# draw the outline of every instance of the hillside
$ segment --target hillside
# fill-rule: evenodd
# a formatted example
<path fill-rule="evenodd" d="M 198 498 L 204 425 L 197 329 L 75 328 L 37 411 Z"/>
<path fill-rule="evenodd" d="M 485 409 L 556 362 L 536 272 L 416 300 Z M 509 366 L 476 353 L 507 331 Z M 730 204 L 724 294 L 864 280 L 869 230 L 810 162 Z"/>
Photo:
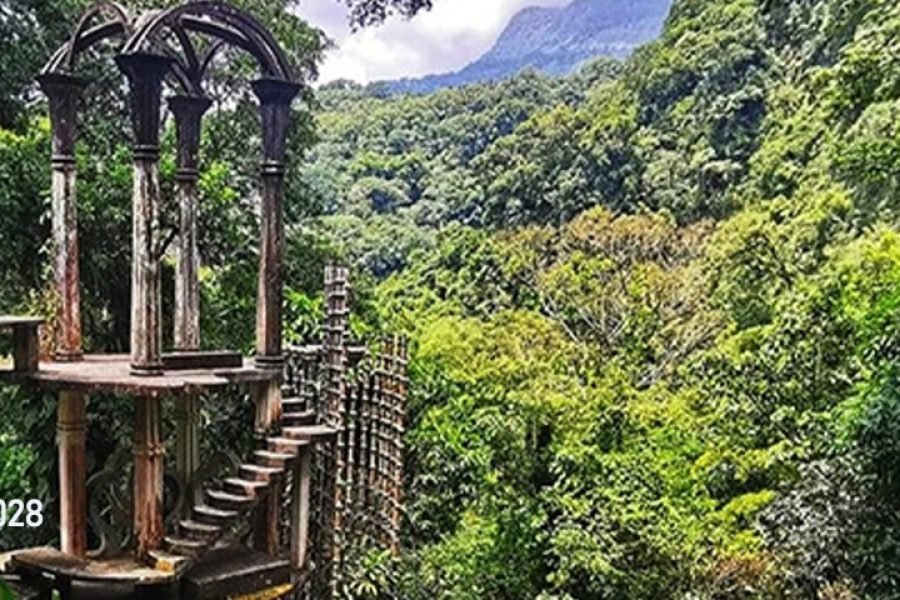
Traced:
<path fill-rule="evenodd" d="M 530 68 L 546 74 L 556 75 L 569 73 L 585 61 L 593 57 L 625 58 L 638 46 L 658 36 L 672 0 L 575 0 L 567 6 L 550 8 L 532 7 L 523 9 L 514 15 L 492 48 L 478 59 L 456 72 L 428 76 L 421 78 L 384 82 L 385 88 L 396 93 L 425 93 L 448 87 L 455 87 L 475 82 L 496 81 Z"/>
<path fill-rule="evenodd" d="M 317 89 L 314 110 L 298 103 L 285 184 L 285 339 L 293 344 L 321 339 L 322 265 L 339 262 L 352 270 L 352 335 L 361 340 L 402 332 L 411 342 L 401 556 L 360 546 L 342 547 L 340 598 L 424 600 L 538 599 L 543 600 L 895 600 L 900 573 L 900 58 L 900 4 L 883 0 L 675 0 L 659 37 L 622 60 L 597 59 L 562 77 L 527 71 L 503 80 L 422 94 L 386 97 L 344 81 Z M 259 226 L 254 204 L 259 173 L 256 100 L 248 95 L 225 101 L 204 118 L 200 208 L 204 345 L 253 349 Z M 77 159 L 87 348 L 126 349 L 116 323 L 128 323 L 131 145 L 120 119 L 86 118 Z M 0 266 L 0 309 L 48 314 L 45 261 L 49 224 L 46 195 L 51 143 L 43 106 L 23 102 L 20 129 L 0 129 Z M 22 451 L 0 454 L 0 498 L 22 497 L 22 487 L 51 501 L 54 461 L 28 459 L 55 453 L 53 401 L 5 395 L 0 403 L 0 435 Z M 204 439 L 212 447 L 250 436 L 254 410 L 248 399 L 207 404 Z M 91 400 L 92 436 L 126 448 L 132 432 L 111 426 L 124 405 L 98 397 Z M 175 208 L 171 123 L 163 138 L 160 176 L 167 214 Z M 122 103 L 121 85 L 97 86 L 99 100 Z M 51 544 L 53 531 L 40 530 L 28 545 Z"/>
<path fill-rule="evenodd" d="M 659 40 L 638 50 L 616 70 L 595 62 L 589 74 L 559 79 L 529 73 L 496 85 L 484 84 L 422 96 L 371 98 L 362 90 L 327 90 L 319 119 L 321 142 L 309 159 L 319 189 L 341 190 L 316 228 L 361 273 L 370 273 L 366 311 L 387 330 L 404 329 L 413 341 L 417 405 L 409 427 L 413 448 L 409 516 L 417 549 L 407 561 L 384 564 L 403 598 L 689 599 L 894 598 L 899 577 L 900 371 L 900 213 L 897 209 L 900 88 L 900 5 L 879 2 L 678 0 Z"/>

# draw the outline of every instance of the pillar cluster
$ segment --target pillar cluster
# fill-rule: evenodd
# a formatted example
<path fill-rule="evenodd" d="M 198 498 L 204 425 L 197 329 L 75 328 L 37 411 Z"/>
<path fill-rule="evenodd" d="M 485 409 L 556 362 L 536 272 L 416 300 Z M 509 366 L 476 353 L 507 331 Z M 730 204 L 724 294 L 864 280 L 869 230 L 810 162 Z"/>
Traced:
<path fill-rule="evenodd" d="M 91 30 L 85 18 L 68 43 L 56 53 L 38 82 L 49 100 L 53 136 L 52 185 L 56 302 L 55 357 L 58 361 L 82 361 L 75 148 L 77 109 L 86 82 L 71 74 L 75 54 L 112 35 L 130 36 L 114 60 L 128 81 L 128 100 L 133 136 L 132 244 L 129 371 L 132 376 L 155 377 L 166 375 L 162 336 L 161 262 L 167 241 L 160 222 L 162 199 L 159 168 L 161 115 L 164 89 L 169 82 L 181 88 L 165 100 L 176 128 L 177 148 L 176 196 L 179 216 L 175 252 L 176 264 L 173 341 L 175 353 L 201 353 L 198 217 L 200 211 L 198 187 L 202 121 L 212 102 L 202 94 L 202 74 L 221 44 L 209 44 L 206 56 L 198 56 L 185 31 L 175 32 L 183 46 L 184 56 L 153 54 L 155 35 L 165 30 L 195 24 L 199 32 L 242 47 L 259 61 L 263 77 L 251 83 L 261 114 L 260 237 L 255 366 L 272 374 L 256 387 L 258 431 L 267 431 L 281 415 L 280 372 L 283 366 L 281 298 L 282 292 L 284 163 L 292 104 L 302 86 L 292 81 L 286 60 L 272 37 L 258 27 L 248 15 L 220 3 L 190 3 L 131 20 L 119 10 L 114 22 Z M 134 526 L 138 557 L 145 558 L 163 542 L 162 509 L 163 448 L 159 397 L 137 394 L 135 398 L 135 438 Z M 80 558 L 86 554 L 85 479 L 86 395 L 68 391 L 60 394 L 58 426 L 61 491 L 61 549 Z M 186 492 L 184 508 L 202 499 L 196 480 L 199 469 L 199 397 L 187 394 L 176 399 L 176 471 Z M 309 489 L 296 491 L 306 503 Z M 271 506 L 268 517 L 277 516 L 277 507 Z M 259 542 L 266 547 L 273 546 L 272 538 Z M 198 26 L 195 17 L 209 17 Z"/>
<path fill-rule="evenodd" d="M 404 526 L 404 484 L 405 480 L 404 445 L 408 388 L 407 370 L 408 348 L 405 338 L 385 337 L 377 344 L 358 345 L 351 343 L 347 327 L 350 283 L 345 269 L 331 266 L 325 270 L 325 290 L 326 310 L 322 344 L 289 348 L 285 387 L 337 433 L 332 442 L 315 447 L 310 472 L 312 476 L 311 530 L 297 539 L 310 538 L 310 560 L 317 566 L 311 582 L 314 597 L 329 597 L 336 594 L 334 574 L 354 547 L 357 551 L 375 548 L 387 550 L 396 555 L 401 552 L 401 536 Z M 304 492 L 301 485 L 293 490 L 300 498 Z"/>

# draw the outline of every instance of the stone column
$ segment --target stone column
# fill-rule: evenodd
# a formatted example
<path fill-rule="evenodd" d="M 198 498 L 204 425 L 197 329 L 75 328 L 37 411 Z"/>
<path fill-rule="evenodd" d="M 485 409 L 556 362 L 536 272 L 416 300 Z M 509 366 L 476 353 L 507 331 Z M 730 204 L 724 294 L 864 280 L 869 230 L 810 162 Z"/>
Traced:
<path fill-rule="evenodd" d="M 281 518 L 281 500 L 284 481 L 282 475 L 271 477 L 268 494 L 256 507 L 254 513 L 254 529 L 253 544 L 256 549 L 275 557 L 279 552 L 278 526 Z M 270 380 L 254 383 L 251 388 L 256 410 L 254 422 L 254 437 L 258 448 L 266 448 L 266 438 L 271 435 L 280 418 L 281 397 L 280 380 L 276 375 Z"/>
<path fill-rule="evenodd" d="M 312 459 L 312 445 L 300 447 L 298 463 L 293 472 L 293 483 L 291 509 L 291 546 L 290 551 L 292 568 L 296 570 L 302 569 L 306 563 L 309 538 L 310 498 Z"/>
<path fill-rule="evenodd" d="M 56 351 L 56 360 L 79 360 L 82 354 L 79 277 L 79 260 L 77 219 L 75 141 L 77 134 L 77 105 L 86 83 L 81 79 L 63 73 L 49 73 L 39 76 L 38 82 L 49 101 L 52 136 L 52 179 L 51 183 L 53 244 L 55 256 L 54 269 L 56 289 L 57 326 L 55 331 Z"/>
<path fill-rule="evenodd" d="M 198 194 L 197 190 L 199 149 L 202 117 L 211 104 L 210 99 L 200 96 L 173 96 L 168 99 L 168 105 L 174 117 L 176 126 L 178 170 L 176 174 L 176 186 L 180 212 L 179 233 L 176 257 L 174 337 L 174 346 L 177 351 L 199 350 L 200 344 L 200 305 L 199 272 L 200 264 L 197 237 Z M 199 398 L 193 394 L 176 398 L 176 470 L 179 481 L 184 488 L 182 515 L 188 517 L 192 505 L 202 501 L 202 490 L 196 479 L 199 463 Z"/>
<path fill-rule="evenodd" d="M 291 113 L 291 103 L 302 87 L 298 84 L 284 80 L 268 78 L 254 81 L 251 86 L 259 100 L 262 123 L 263 155 L 260 218 L 261 222 L 259 279 L 258 288 L 256 342 L 256 361 L 258 366 L 278 370 L 282 369 L 281 325 L 283 236 L 283 189 L 285 148 Z"/>
<path fill-rule="evenodd" d="M 258 367 L 274 370 L 277 374 L 271 381 L 259 383 L 255 389 L 257 417 L 256 422 L 257 435 L 262 435 L 280 418 L 281 408 L 280 373 L 283 367 L 281 332 L 282 272 L 284 225 L 283 220 L 283 198 L 284 160 L 288 129 L 291 115 L 291 104 L 300 89 L 301 85 L 285 80 L 266 78 L 252 82 L 252 88 L 259 100 L 262 126 L 263 160 L 261 167 L 260 246 L 256 332 L 256 363 Z M 271 485 L 268 499 L 256 508 L 256 528 L 254 544 L 257 549 L 273 555 L 278 550 L 277 527 L 280 515 L 281 482 Z"/>
<path fill-rule="evenodd" d="M 118 67 L 127 75 L 130 85 L 130 107 L 134 131 L 133 161 L 134 165 L 133 202 L 131 329 L 131 372 L 136 375 L 156 375 L 162 373 L 161 350 L 159 239 L 158 241 L 160 195 L 158 166 L 160 113 L 162 82 L 171 65 L 171 59 L 153 54 L 136 53 L 116 56 Z"/>
<path fill-rule="evenodd" d="M 160 430 L 160 401 L 156 397 L 135 397 L 134 448 L 135 469 L 134 477 L 133 508 L 136 556 L 140 560 L 147 559 L 149 552 L 160 548 L 164 537 L 163 504 L 164 447 Z"/>
<path fill-rule="evenodd" d="M 82 356 L 76 178 L 76 163 L 74 149 L 77 132 L 77 106 L 86 81 L 63 73 L 48 73 L 40 76 L 38 82 L 49 101 L 52 136 L 52 154 L 51 158 L 52 236 L 55 256 L 54 269 L 56 293 L 55 359 L 62 361 L 80 360 Z M 57 430 L 60 494 L 60 535 L 62 551 L 81 558 L 86 555 L 86 398 L 80 393 L 64 391 L 59 394 Z"/>
<path fill-rule="evenodd" d="M 82 393 L 62 391 L 59 395 L 57 426 L 57 437 L 59 461 L 60 509 L 60 548 L 62 552 L 81 558 L 85 558 L 87 547 L 86 470 L 86 456 L 85 452 L 87 424 L 86 419 L 86 399 Z"/>
<path fill-rule="evenodd" d="M 200 465 L 200 420 L 199 399 L 197 395 L 190 394 L 175 398 L 176 442 L 176 476 L 182 488 L 182 502 L 179 508 L 181 516 L 185 518 L 190 516 L 192 506 L 201 502 L 203 498 L 202 482 L 198 480 L 198 472 Z"/>
<path fill-rule="evenodd" d="M 174 117 L 177 136 L 177 160 L 176 187 L 180 213 L 179 234 L 176 258 L 174 346 L 176 350 L 184 351 L 200 349 L 200 307 L 199 274 L 200 261 L 197 240 L 198 194 L 197 190 L 199 149 L 202 117 L 211 105 L 210 99 L 199 96 L 173 96 L 168 99 L 168 105 Z"/>

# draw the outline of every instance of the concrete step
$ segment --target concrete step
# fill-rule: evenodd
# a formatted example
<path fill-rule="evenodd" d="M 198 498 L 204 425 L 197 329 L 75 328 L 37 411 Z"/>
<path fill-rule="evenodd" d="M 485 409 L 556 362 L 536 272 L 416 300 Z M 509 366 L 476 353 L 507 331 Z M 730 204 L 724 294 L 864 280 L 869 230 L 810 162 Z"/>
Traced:
<path fill-rule="evenodd" d="M 193 507 L 193 520 L 206 524 L 218 526 L 224 528 L 228 527 L 239 515 L 238 511 L 228 510 L 224 510 L 205 505 L 198 505 Z"/>
<path fill-rule="evenodd" d="M 184 520 L 179 522 L 179 535 L 184 538 L 212 543 L 222 535 L 224 529 L 220 526 L 192 520 Z"/>
<path fill-rule="evenodd" d="M 224 491 L 210 490 L 205 490 L 208 505 L 213 508 L 224 510 L 242 512 L 250 509 L 255 503 L 254 497 L 250 496 L 232 494 Z"/>
<path fill-rule="evenodd" d="M 250 480 L 234 477 L 236 478 L 229 478 L 224 481 L 224 491 L 234 494 L 248 496 L 255 498 L 263 494 L 268 487 L 268 480 Z"/>
<path fill-rule="evenodd" d="M 282 437 L 273 437 L 267 439 L 268 449 L 272 452 L 284 454 L 289 454 L 295 457 L 299 452 L 300 448 L 307 446 L 311 443 L 307 440 Z"/>
<path fill-rule="evenodd" d="M 286 410 L 282 415 L 281 422 L 283 426 L 294 426 L 292 427 L 315 425 L 317 418 L 315 411 L 299 411 L 289 412 Z"/>
<path fill-rule="evenodd" d="M 293 464 L 293 461 L 297 458 L 293 455 L 263 450 L 254 451 L 254 461 L 260 466 L 277 468 L 283 471 Z"/>
<path fill-rule="evenodd" d="M 173 536 L 167 536 L 165 539 L 165 548 L 169 551 L 179 555 L 186 556 L 196 557 L 203 553 L 208 547 L 208 542 Z"/>
<path fill-rule="evenodd" d="M 283 468 L 261 466 L 257 464 L 248 463 L 240 466 L 239 474 L 242 479 L 268 483 L 271 477 L 284 473 Z"/>
<path fill-rule="evenodd" d="M 287 427 L 283 428 L 282 433 L 285 437 L 299 439 L 309 440 L 314 442 L 327 440 L 332 438 L 337 434 L 337 430 L 333 428 L 322 425 L 310 425 L 312 426 L 292 427 Z"/>

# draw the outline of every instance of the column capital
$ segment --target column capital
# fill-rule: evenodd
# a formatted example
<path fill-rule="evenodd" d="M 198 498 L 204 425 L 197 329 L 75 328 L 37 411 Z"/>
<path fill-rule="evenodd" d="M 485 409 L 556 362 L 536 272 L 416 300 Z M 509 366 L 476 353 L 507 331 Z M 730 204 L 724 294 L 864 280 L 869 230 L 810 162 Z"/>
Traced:
<path fill-rule="evenodd" d="M 115 62 L 128 79 L 130 84 L 130 109 L 134 132 L 134 159 L 139 159 L 157 160 L 158 156 L 161 93 L 162 83 L 173 62 L 169 57 L 148 53 L 117 54 Z"/>
<path fill-rule="evenodd" d="M 80 95 L 88 84 L 86 79 L 64 72 L 46 72 L 38 75 L 35 79 L 44 93 L 47 97 L 74 95 Z"/>
<path fill-rule="evenodd" d="M 199 178 L 197 169 L 201 130 L 201 121 L 204 114 L 212 104 L 211 100 L 205 96 L 195 95 L 174 95 L 167 98 L 167 104 L 174 117 L 177 131 L 177 155 L 178 169 L 176 173 L 176 179 L 180 181 L 195 181 Z"/>
<path fill-rule="evenodd" d="M 179 94 L 167 96 L 166 100 L 169 107 L 177 118 L 180 116 L 188 118 L 191 117 L 200 117 L 209 109 L 212 104 L 212 100 L 206 96 Z"/>
<path fill-rule="evenodd" d="M 263 173 L 268 175 L 283 176 L 283 165 L 288 129 L 290 122 L 290 108 L 293 100 L 302 88 L 301 84 L 285 80 L 273 78 L 265 78 L 256 80 L 251 83 L 252 89 L 259 100 L 262 123 L 263 158 Z"/>
<path fill-rule="evenodd" d="M 137 80 L 146 79 L 147 81 L 160 83 L 171 68 L 175 59 L 162 55 L 143 52 L 135 52 L 137 53 L 120 54 L 114 57 L 115 62 L 123 73 L 131 80 Z"/>
<path fill-rule="evenodd" d="M 65 73 L 50 72 L 39 75 L 36 80 L 41 89 L 48 99 L 53 138 L 53 151 L 51 162 L 54 168 L 64 170 L 73 168 L 75 163 L 74 154 L 75 141 L 77 134 L 77 107 L 78 101 L 87 83 L 84 79 Z"/>
<path fill-rule="evenodd" d="M 251 86 L 254 93 L 262 104 L 271 104 L 290 105 L 294 99 L 303 88 L 302 84 L 287 80 L 276 78 L 267 77 L 255 80 L 251 82 Z"/>

